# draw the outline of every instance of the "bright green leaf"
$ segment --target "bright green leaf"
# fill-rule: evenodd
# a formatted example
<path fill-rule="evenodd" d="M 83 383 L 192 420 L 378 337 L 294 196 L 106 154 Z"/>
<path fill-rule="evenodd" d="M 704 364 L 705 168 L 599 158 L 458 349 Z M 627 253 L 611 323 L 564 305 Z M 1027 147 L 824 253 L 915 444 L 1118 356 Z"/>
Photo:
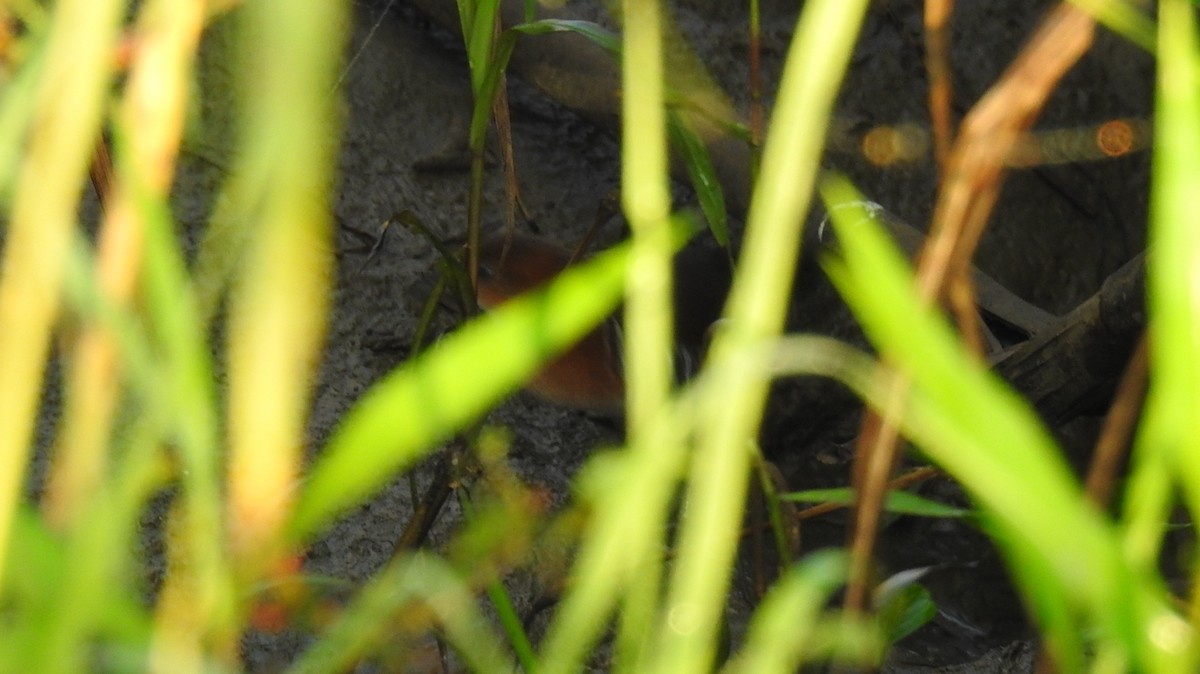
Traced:
<path fill-rule="evenodd" d="M 569 347 L 611 313 L 621 297 L 626 249 L 620 246 L 562 274 L 543 291 L 511 301 L 489 315 L 469 323 L 421 356 L 392 372 L 370 390 L 347 415 L 316 462 L 301 494 L 293 524 L 293 534 L 302 540 L 314 534 L 332 518 L 365 499 L 444 440 L 476 420 L 532 376 L 546 360 Z"/>

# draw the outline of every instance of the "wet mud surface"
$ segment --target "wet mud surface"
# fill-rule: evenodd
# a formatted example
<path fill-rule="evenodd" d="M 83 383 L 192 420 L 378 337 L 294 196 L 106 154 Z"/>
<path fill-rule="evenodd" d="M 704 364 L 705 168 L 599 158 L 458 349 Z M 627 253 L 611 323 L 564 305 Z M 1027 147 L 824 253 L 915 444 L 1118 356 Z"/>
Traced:
<path fill-rule="evenodd" d="M 425 240 L 405 228 L 394 228 L 370 260 L 353 230 L 372 231 L 396 212 L 409 210 L 442 237 L 462 232 L 466 219 L 465 143 L 471 100 L 464 55 L 453 36 L 410 4 L 370 2 L 357 5 L 344 86 L 345 126 L 337 199 L 339 262 L 327 351 L 315 389 L 310 446 L 320 448 L 340 417 L 368 387 L 407 357 L 437 254 Z M 976 263 L 1018 295 L 1055 314 L 1064 313 L 1097 290 L 1105 277 L 1144 247 L 1148 176 L 1146 152 L 1121 158 L 1040 166 L 1011 173 Z M 982 534 L 958 522 L 896 519 L 883 532 L 880 557 L 886 571 L 933 566 L 926 582 L 938 603 L 939 615 L 930 625 L 892 650 L 884 672 L 1029 672 L 1037 650 L 997 554 Z M 908 124 L 928 128 L 920 3 L 914 0 L 879 2 L 869 15 L 836 110 L 847 141 L 832 145 L 824 164 L 847 173 L 869 197 L 917 228 L 926 228 L 934 203 L 934 169 L 930 159 L 881 168 L 866 161 L 856 140 L 876 126 Z M 543 236 L 573 247 L 619 184 L 619 152 L 612 133 L 558 104 L 518 78 L 509 79 L 514 148 L 524 202 Z M 556 506 L 567 502 L 571 477 L 594 448 L 621 441 L 614 424 L 520 394 L 494 411 L 487 422 L 511 430 L 510 465 L 524 480 L 542 487 Z M 846 396 L 830 383 L 796 380 L 776 387 L 761 443 L 795 489 L 845 484 L 858 416 L 824 418 L 807 412 L 812 397 Z M 1100 29 L 1095 47 L 1054 96 L 1038 128 L 1093 126 L 1114 117 L 1147 117 L 1152 105 L 1152 59 L 1119 38 Z M 964 113 L 1003 71 L 1051 2 L 1007 1 L 960 3 L 952 37 L 956 112 Z M 413 508 L 406 479 L 401 479 L 344 519 L 307 553 L 307 569 L 357 584 L 385 565 Z M 681 26 L 714 76 L 742 111 L 748 99 L 745 56 L 747 23 L 740 3 L 681 0 L 675 9 Z M 203 112 L 207 134 L 185 154 L 177 214 L 185 223 L 202 224 L 219 180 L 229 113 L 212 101 Z M 861 340 L 818 270 L 806 266 L 796 287 L 789 327 Z M 797 2 L 764 3 L 764 82 L 776 83 L 794 23 Z M 245 645 L 250 668 L 272 672 L 308 643 L 304 634 L 253 635 Z M 731 598 L 731 631 L 736 642 L 753 598 L 748 562 L 740 567 Z M 845 516 L 836 514 L 805 524 L 806 546 L 837 545 L 844 541 Z M 502 169 L 492 160 L 486 178 L 485 221 L 499 224 L 504 203 Z M 1087 448 L 1096 434 L 1096 418 L 1086 414 L 1057 429 L 1072 447 Z M 452 499 L 431 531 L 431 546 L 443 543 L 461 519 Z M 923 489 L 928 496 L 966 505 L 965 496 L 948 481 L 934 481 Z M 510 589 L 520 613 L 535 600 L 532 579 L 516 576 Z M 215 89 L 227 82 L 229 71 L 218 63 L 205 69 L 200 86 Z M 609 245 L 621 235 L 616 223 L 602 228 L 598 245 Z M 215 52 L 228 37 L 219 25 L 206 45 Z M 566 10 L 595 18 L 597 9 L 568 3 Z M 416 473 L 419 489 L 432 478 L 428 469 Z M 681 205 L 691 197 L 680 187 Z"/>

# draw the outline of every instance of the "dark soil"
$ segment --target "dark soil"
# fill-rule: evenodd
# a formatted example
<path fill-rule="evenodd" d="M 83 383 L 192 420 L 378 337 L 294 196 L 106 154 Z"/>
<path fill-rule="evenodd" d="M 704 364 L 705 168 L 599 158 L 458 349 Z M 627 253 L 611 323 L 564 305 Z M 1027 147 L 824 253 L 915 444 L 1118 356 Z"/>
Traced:
<path fill-rule="evenodd" d="M 405 359 L 437 255 L 424 239 L 395 227 L 371 260 L 350 229 L 373 231 L 396 211 L 409 210 L 446 238 L 462 231 L 466 220 L 465 141 L 471 101 L 465 59 L 456 37 L 410 5 L 359 4 L 344 79 L 346 121 L 336 210 L 341 251 L 326 357 L 315 391 L 310 446 L 320 447 L 340 417 L 370 385 Z M 1105 277 L 1144 247 L 1149 157 L 1144 153 L 1113 160 L 1049 165 L 1011 173 L 976 263 L 1021 297 L 1054 313 L 1065 313 L 1097 290 Z M 892 650 L 885 672 L 1030 672 L 1036 647 L 996 553 L 984 536 L 959 523 L 902 519 L 891 522 L 881 539 L 881 560 L 888 571 L 934 566 L 927 583 L 938 602 L 939 615 L 929 626 Z M 516 78 L 510 78 L 513 138 L 523 199 L 543 235 L 569 246 L 580 240 L 602 202 L 619 187 L 619 155 L 612 131 L 595 125 Z M 916 0 L 875 2 L 838 104 L 838 128 L 852 140 L 878 125 L 928 125 L 920 6 Z M 545 487 L 557 503 L 566 502 L 572 476 L 594 447 L 619 441 L 612 423 L 549 405 L 522 393 L 493 412 L 487 422 L 512 430 L 511 465 L 524 479 Z M 845 484 L 858 416 L 823 417 L 808 413 L 811 396 L 843 396 L 833 385 L 795 381 L 777 387 L 762 438 L 763 449 L 783 468 L 792 488 Z M 1038 127 L 1092 126 L 1114 117 L 1147 117 L 1152 105 L 1152 59 L 1120 38 L 1100 29 L 1095 47 L 1054 96 Z M 961 115 L 993 83 L 1037 24 L 1049 1 L 997 0 L 958 4 L 953 33 L 955 108 Z M 346 518 L 308 551 L 307 566 L 313 572 L 360 583 L 386 563 L 412 510 L 407 482 L 401 479 Z M 746 23 L 741 2 L 678 0 L 679 23 L 722 87 L 746 110 Z M 934 204 L 934 169 L 930 160 L 882 168 L 867 163 L 853 142 L 832 145 L 825 164 L 849 174 L 869 197 L 918 228 L 926 228 Z M 229 113 L 215 96 L 206 96 L 204 136 L 187 149 L 177 212 L 185 223 L 202 224 L 227 156 Z M 818 271 L 806 267 L 795 292 L 791 327 L 860 339 Z M 765 1 L 765 82 L 776 83 L 800 3 Z M 290 660 L 308 638 L 287 633 L 252 636 L 246 644 L 249 667 L 267 672 Z M 809 545 L 842 543 L 845 519 L 836 515 L 809 523 L 804 536 Z M 499 224 L 504 204 L 502 170 L 494 160 L 487 173 L 485 219 Z M 735 641 L 752 600 L 748 568 L 741 568 L 730 605 Z M 1095 418 L 1086 415 L 1058 429 L 1073 446 L 1088 447 L 1095 433 Z M 228 85 L 229 67 L 211 55 L 200 83 L 208 92 Z M 443 543 L 460 519 L 452 500 L 434 526 L 430 545 Z M 534 600 L 528 581 L 517 578 L 511 589 L 520 612 Z M 931 496 L 965 502 L 955 485 L 942 481 L 926 488 Z M 206 42 L 207 54 L 217 54 L 229 38 L 227 26 L 217 26 Z M 601 231 L 601 246 L 617 240 L 620 228 L 613 223 Z M 597 9 L 571 3 L 566 10 L 595 18 Z"/>

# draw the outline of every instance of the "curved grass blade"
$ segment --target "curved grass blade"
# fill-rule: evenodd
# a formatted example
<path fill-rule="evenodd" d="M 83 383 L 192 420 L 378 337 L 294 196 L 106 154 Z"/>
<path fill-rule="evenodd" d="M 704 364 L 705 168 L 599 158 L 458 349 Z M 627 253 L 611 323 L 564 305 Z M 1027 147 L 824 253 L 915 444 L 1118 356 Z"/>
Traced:
<path fill-rule="evenodd" d="M 242 15 L 240 57 L 246 72 L 245 90 L 255 92 L 242 101 L 243 152 L 236 163 L 233 180 L 257 186 L 253 191 L 232 190 L 250 198 L 233 204 L 237 219 L 251 228 L 236 286 L 230 294 L 227 345 L 228 377 L 226 484 L 226 512 L 233 562 L 240 577 L 257 578 L 286 554 L 281 537 L 290 512 L 294 484 L 301 467 L 312 380 L 323 346 L 332 281 L 332 195 L 340 134 L 335 102 L 328 93 L 335 84 L 347 19 L 346 8 L 337 3 L 272 0 L 248 4 Z"/>
<path fill-rule="evenodd" d="M 762 170 L 753 195 L 739 270 L 727 305 L 728 327 L 717 332 L 708 361 L 713 366 L 778 334 L 784 323 L 785 307 L 800 244 L 800 226 L 811 195 L 833 103 L 868 4 L 862 0 L 819 0 L 805 4 L 786 62 L 773 124 L 765 147 Z M 752 442 L 760 423 L 767 392 L 767 383 L 749 372 L 731 372 L 718 388 L 702 399 L 695 421 L 697 444 L 690 472 L 686 498 L 689 505 L 679 538 L 679 550 L 664 615 L 686 615 L 692 629 L 680 630 L 663 625 L 654 670 L 661 672 L 700 671 L 711 667 L 717 626 L 729 580 L 741 524 L 750 459 L 746 444 Z"/>
<path fill-rule="evenodd" d="M 343 511 L 366 498 L 395 475 L 432 450 L 436 444 L 472 422 L 534 374 L 541 364 L 576 341 L 613 311 L 620 298 L 627 250 L 622 247 L 600 254 L 587 263 L 566 271 L 543 291 L 511 301 L 493 313 L 468 324 L 413 361 L 385 376 L 346 416 L 316 463 L 300 496 L 291 529 L 295 539 L 307 539 Z"/>
<path fill-rule="evenodd" d="M 913 383 L 912 396 L 900 422 L 906 433 L 919 444 L 926 455 L 963 483 L 976 499 L 995 531 L 995 537 L 1021 579 L 1021 588 L 1037 612 L 1061 667 L 1082 666 L 1080 640 L 1085 628 L 1096 627 L 1106 644 L 1114 644 L 1145 671 L 1188 671 L 1194 646 L 1187 638 L 1161 639 L 1150 633 L 1146 626 L 1181 627 L 1181 619 L 1169 609 L 1159 579 L 1132 571 L 1118 547 L 1115 533 L 1089 504 L 1049 436 L 1029 405 L 963 350 L 945 319 L 919 301 L 902 256 L 863 209 L 830 208 L 844 257 L 826 260 L 827 271 L 875 344 Z M 846 204 L 861 198 L 844 180 L 829 180 L 823 188 L 829 204 Z M 1071 545 L 1063 545 L 1064 536 L 1070 536 Z M 1191 634 L 1184 626 L 1179 635 Z"/>

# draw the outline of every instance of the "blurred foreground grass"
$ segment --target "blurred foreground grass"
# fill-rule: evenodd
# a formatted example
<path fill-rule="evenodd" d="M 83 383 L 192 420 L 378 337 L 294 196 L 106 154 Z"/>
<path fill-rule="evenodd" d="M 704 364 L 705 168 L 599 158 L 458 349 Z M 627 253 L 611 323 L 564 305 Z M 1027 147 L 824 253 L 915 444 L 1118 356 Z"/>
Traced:
<path fill-rule="evenodd" d="M 1157 42 L 1135 21 L 1134 38 L 1160 51 L 1150 279 L 1153 376 L 1125 504 L 1115 520 L 1091 507 L 1029 407 L 966 353 L 941 315 L 916 300 L 909 271 L 866 214 L 838 208 L 842 257 L 829 263 L 831 275 L 881 353 L 881 362 L 824 339 L 780 336 L 802 217 L 815 190 L 824 129 L 867 2 L 809 0 L 797 29 L 765 146 L 735 286 L 704 371 L 684 392 L 669 391 L 671 220 L 666 174 L 667 112 L 658 3 L 630 0 L 624 6 L 624 117 L 642 122 L 624 129 L 624 203 L 633 241 L 564 274 L 548 289 L 470 323 L 427 353 L 383 377 L 352 409 L 310 466 L 303 466 L 310 381 L 321 351 L 333 265 L 331 204 L 339 124 L 335 92 L 349 5 L 335 2 L 251 0 L 233 10 L 238 26 L 237 157 L 206 239 L 224 263 L 188 269 L 168 197 L 190 102 L 195 54 L 205 25 L 227 9 L 183 0 L 63 0 L 50 6 L 25 1 L 0 8 L 5 50 L 0 121 L 0 190 L 4 227 L 0 315 L 0 672 L 239 671 L 239 639 L 254 619 L 256 593 L 339 516 L 476 421 L 551 356 L 604 319 L 625 296 L 630 399 L 628 447 L 591 460 L 578 481 L 593 514 L 580 536 L 570 584 L 538 649 L 523 648 L 519 624 L 500 635 L 478 603 L 484 587 L 501 608 L 498 572 L 514 519 L 534 516 L 513 487 L 479 506 L 453 555 L 401 554 L 342 607 L 294 664 L 294 671 L 346 671 L 402 629 L 438 631 L 474 670 L 507 671 L 515 648 L 525 669 L 577 672 L 609 625 L 616 624 L 615 668 L 623 671 L 708 672 L 722 647 L 721 618 L 739 534 L 753 446 L 770 377 L 807 372 L 839 378 L 875 407 L 887 407 L 897 380 L 909 386 L 897 420 L 909 438 L 968 489 L 1009 562 L 1053 656 L 1065 671 L 1196 671 L 1198 601 L 1174 604 L 1155 565 L 1168 513 L 1177 502 L 1200 509 L 1200 415 L 1199 242 L 1190 215 L 1200 169 L 1200 60 L 1194 11 L 1186 0 L 1160 2 Z M 877 663 L 887 637 L 878 623 L 825 608 L 847 573 L 844 555 L 830 552 L 802 560 L 774 586 L 727 666 L 730 671 L 791 671 L 802 660 L 831 656 Z M 65 405 L 53 425 L 52 459 L 42 494 L 26 493 L 41 386 L 52 357 L 64 373 Z M 152 497 L 169 495 L 166 578 L 147 605 L 135 540 Z M 96 241 L 85 239 L 76 212 L 101 130 L 107 130 L 115 159 Z M 459 2 L 473 71 L 494 57 L 493 2 Z M 228 336 L 216 344 L 208 339 L 217 296 L 228 306 Z M 686 503 L 671 555 L 664 553 L 674 497 L 681 490 Z M 831 178 L 823 195 L 837 205 L 857 200 L 852 188 Z M 226 390 L 217 392 L 213 363 L 218 354 L 228 363 Z M 488 79 L 476 73 L 475 90 L 490 108 Z"/>

